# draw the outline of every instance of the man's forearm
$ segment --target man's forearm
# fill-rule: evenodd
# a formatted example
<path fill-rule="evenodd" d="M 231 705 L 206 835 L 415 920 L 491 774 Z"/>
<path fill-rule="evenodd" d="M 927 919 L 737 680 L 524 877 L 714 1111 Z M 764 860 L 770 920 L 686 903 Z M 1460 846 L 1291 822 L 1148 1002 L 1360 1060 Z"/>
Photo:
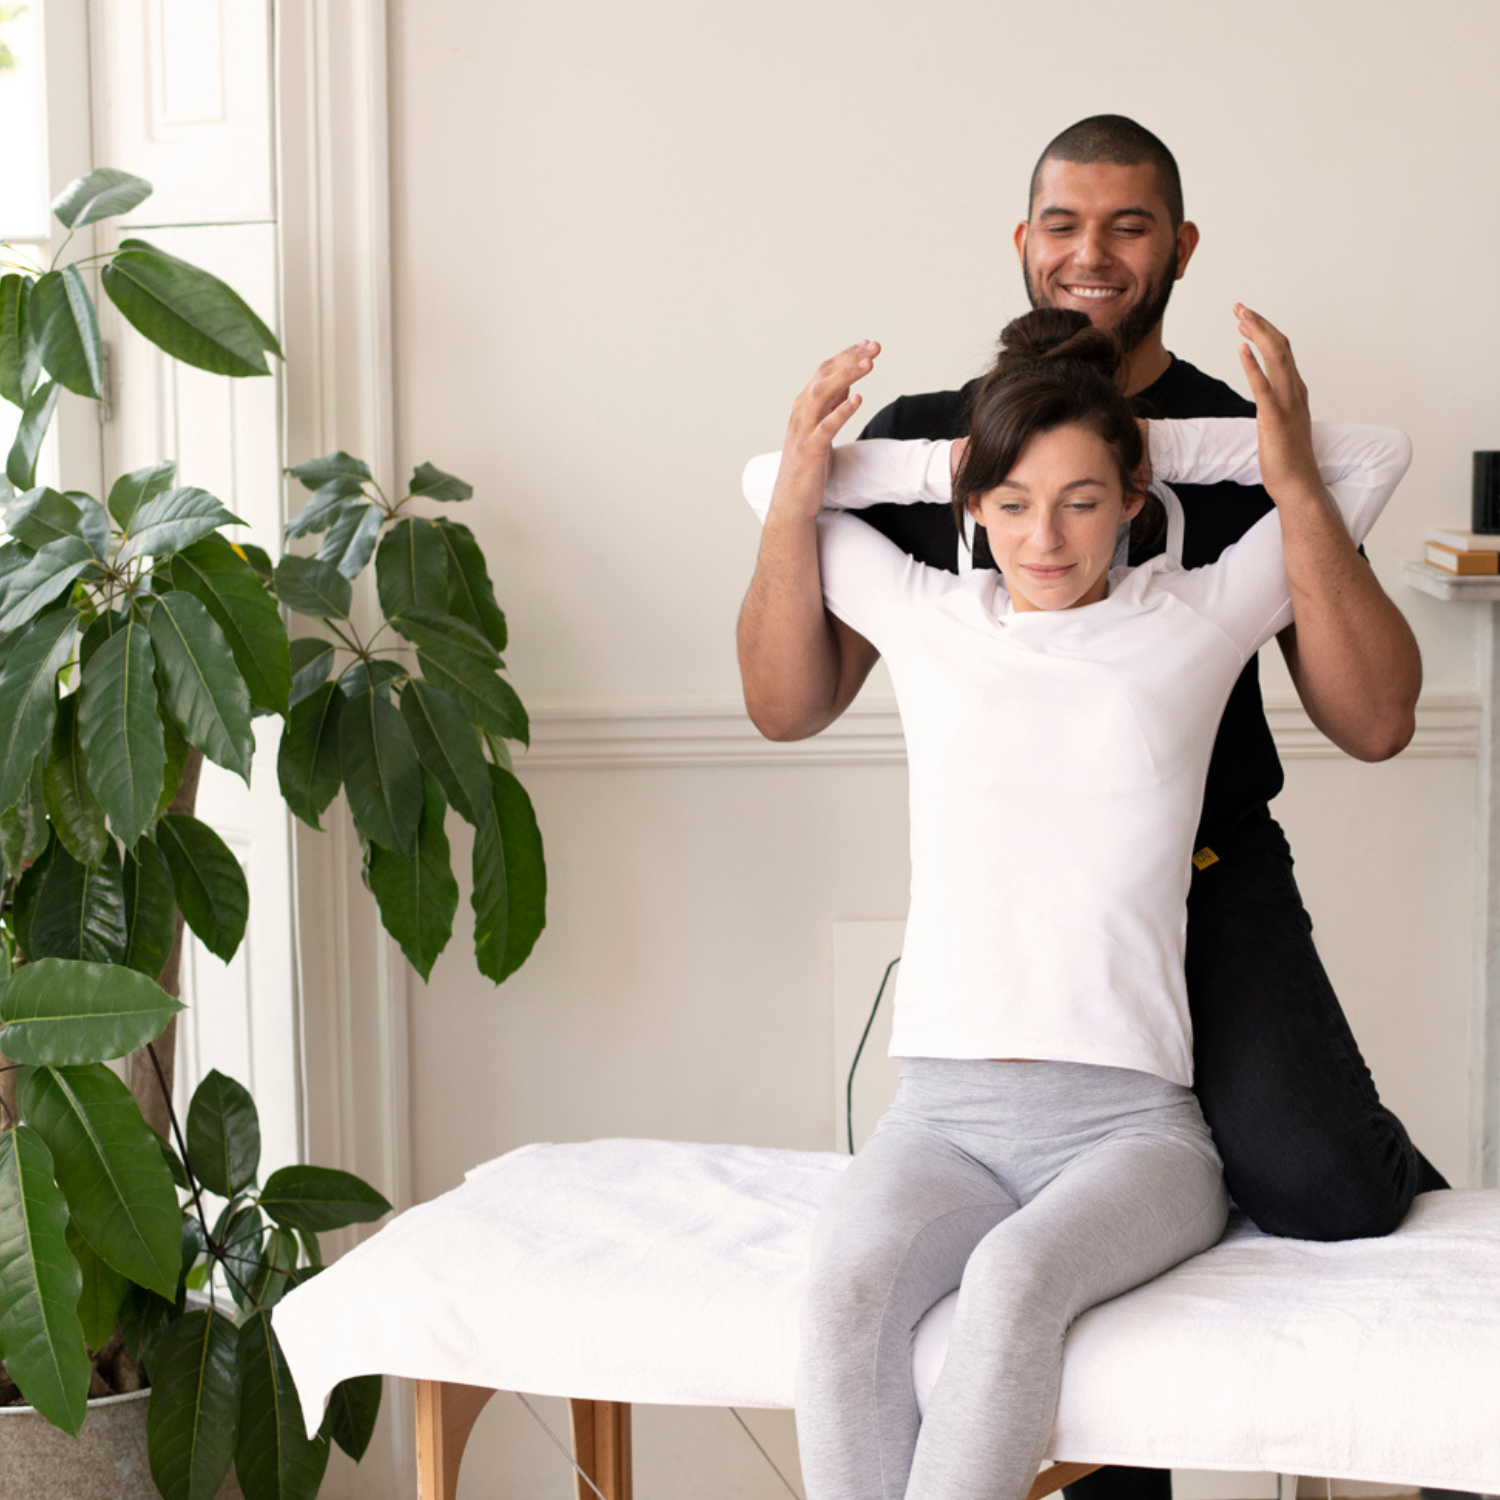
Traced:
<path fill-rule="evenodd" d="M 1415 707 L 1421 684 L 1421 655 L 1409 625 L 1358 552 L 1330 498 L 1323 491 L 1280 506 L 1288 577 L 1295 623 L 1280 635 L 1281 646 L 1300 698 L 1314 724 L 1348 755 L 1375 762 L 1395 755 L 1409 742 L 1415 727 Z"/>
<path fill-rule="evenodd" d="M 834 721 L 853 698 L 878 656 L 873 647 L 853 630 L 830 617 L 824 607 L 817 557 L 816 522 L 804 518 L 781 520 L 773 513 L 763 529 L 757 565 L 738 620 L 737 643 L 744 696 L 748 714 L 762 734 L 774 740 L 794 740 L 814 735 Z"/>

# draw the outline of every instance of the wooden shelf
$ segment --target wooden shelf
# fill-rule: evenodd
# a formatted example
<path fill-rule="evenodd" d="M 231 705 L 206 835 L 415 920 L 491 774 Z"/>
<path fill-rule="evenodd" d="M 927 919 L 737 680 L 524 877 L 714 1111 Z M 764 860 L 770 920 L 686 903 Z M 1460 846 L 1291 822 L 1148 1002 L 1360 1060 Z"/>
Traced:
<path fill-rule="evenodd" d="M 1443 601 L 1500 602 L 1500 575 L 1457 575 L 1423 561 L 1407 561 L 1404 565 L 1407 584 L 1418 591 Z"/>

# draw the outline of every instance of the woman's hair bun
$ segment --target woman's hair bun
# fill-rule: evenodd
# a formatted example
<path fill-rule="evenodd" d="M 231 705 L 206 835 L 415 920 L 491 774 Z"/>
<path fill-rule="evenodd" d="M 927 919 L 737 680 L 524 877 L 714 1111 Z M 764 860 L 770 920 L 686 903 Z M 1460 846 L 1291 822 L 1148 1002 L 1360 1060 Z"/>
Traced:
<path fill-rule="evenodd" d="M 1004 379 L 1058 361 L 1071 361 L 1091 366 L 1111 382 L 1116 382 L 1124 362 L 1124 351 L 1115 335 L 1107 330 L 1096 328 L 1081 311 L 1042 307 L 1012 320 L 1000 334 L 996 373 Z"/>

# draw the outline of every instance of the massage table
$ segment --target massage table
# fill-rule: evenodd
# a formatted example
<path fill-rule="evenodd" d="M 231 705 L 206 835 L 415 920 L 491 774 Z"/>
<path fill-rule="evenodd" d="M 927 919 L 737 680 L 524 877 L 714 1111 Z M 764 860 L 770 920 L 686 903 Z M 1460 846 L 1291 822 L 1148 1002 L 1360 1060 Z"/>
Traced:
<path fill-rule="evenodd" d="M 420 1500 L 453 1500 L 463 1448 L 481 1408 L 496 1390 L 569 1398 L 577 1466 L 608 1500 L 630 1500 L 630 1403 L 779 1408 L 793 1405 L 798 1306 L 815 1212 L 849 1157 L 827 1153 L 640 1140 L 526 1146 L 474 1169 L 455 1190 L 406 1212 L 278 1304 L 272 1318 L 311 1434 L 319 1427 L 326 1398 L 342 1378 L 376 1372 L 416 1380 Z M 1402 1227 L 1390 1237 L 1329 1244 L 1266 1237 L 1237 1216 L 1216 1247 L 1078 1319 L 1068 1335 L 1057 1418 L 1035 1498 L 1105 1464 L 1301 1474 L 1500 1493 L 1500 1191 L 1453 1191 L 1420 1196 Z M 914 1337 L 913 1366 L 919 1405 L 932 1390 L 945 1353 L 956 1293 L 930 1309 Z M 577 1477 L 579 1500 L 595 1494 Z"/>

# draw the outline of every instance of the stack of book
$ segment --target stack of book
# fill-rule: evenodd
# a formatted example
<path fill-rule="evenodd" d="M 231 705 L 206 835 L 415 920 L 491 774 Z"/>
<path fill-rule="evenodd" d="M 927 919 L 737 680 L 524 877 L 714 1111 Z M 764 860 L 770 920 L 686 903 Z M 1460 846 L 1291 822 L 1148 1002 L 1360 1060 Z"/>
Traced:
<path fill-rule="evenodd" d="M 1461 575 L 1500 575 L 1500 534 L 1482 534 L 1447 528 L 1433 528 L 1428 532 L 1425 550 L 1427 562 L 1445 571 Z"/>

